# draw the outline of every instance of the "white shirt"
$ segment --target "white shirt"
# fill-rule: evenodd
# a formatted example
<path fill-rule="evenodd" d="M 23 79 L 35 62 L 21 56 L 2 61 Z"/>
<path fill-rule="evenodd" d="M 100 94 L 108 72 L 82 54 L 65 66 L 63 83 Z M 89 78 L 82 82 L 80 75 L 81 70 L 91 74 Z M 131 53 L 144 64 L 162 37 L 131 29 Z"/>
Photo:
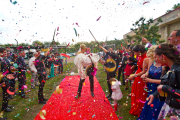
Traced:
<path fill-rule="evenodd" d="M 91 63 L 93 62 L 94 64 L 99 61 L 99 55 L 92 53 L 88 55 L 82 54 L 84 53 L 79 53 L 74 59 L 74 63 L 78 68 L 78 74 L 80 75 L 81 79 L 85 79 L 86 77 L 84 69 L 84 67 L 87 67 L 93 64 Z M 89 55 L 91 58 L 91 59 L 88 57 Z M 92 58 L 92 61 L 91 60 Z"/>
<path fill-rule="evenodd" d="M 29 67 L 31 71 L 34 70 L 34 72 L 37 72 L 37 68 L 36 70 L 33 60 L 34 62 L 36 58 L 35 57 L 31 57 L 29 61 Z"/>

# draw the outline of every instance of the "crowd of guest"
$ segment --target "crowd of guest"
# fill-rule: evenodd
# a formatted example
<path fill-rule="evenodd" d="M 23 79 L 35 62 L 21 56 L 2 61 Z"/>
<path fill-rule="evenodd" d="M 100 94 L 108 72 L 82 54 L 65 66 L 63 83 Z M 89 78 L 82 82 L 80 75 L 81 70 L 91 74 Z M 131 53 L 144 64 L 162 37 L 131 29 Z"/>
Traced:
<path fill-rule="evenodd" d="M 42 55 L 40 50 L 35 50 L 37 51 L 33 53 L 33 57 L 29 58 L 28 64 L 29 65 L 25 64 L 24 56 L 25 58 L 25 53 L 24 49 L 19 49 L 18 53 L 14 53 L 14 54 L 10 53 L 10 51 L 5 48 L 0 48 L 0 81 L 1 87 L 3 91 L 2 110 L 2 111 L 7 112 L 12 112 L 12 108 L 13 106 L 8 104 L 9 100 L 13 100 L 14 99 L 14 95 L 18 95 L 23 98 L 21 99 L 26 99 L 30 97 L 25 94 L 24 88 L 27 88 L 26 83 L 26 73 L 31 74 L 32 78 L 31 79 L 31 89 L 37 89 L 36 86 L 40 87 L 39 88 L 38 93 L 38 100 L 39 104 L 45 104 L 47 100 L 48 99 L 44 98 L 43 92 L 43 88 L 46 80 L 55 76 L 62 73 L 63 71 L 63 59 L 61 59 L 59 54 L 57 53 L 53 54 L 51 51 L 52 47 L 50 47 L 48 51 Z M 18 92 L 15 91 L 15 87 L 18 82 Z M 0 119 L 4 120 L 7 118 L 0 118 Z"/>
<path fill-rule="evenodd" d="M 170 35 L 168 39 L 170 44 L 166 43 L 156 45 L 152 45 L 147 39 L 143 37 L 142 41 L 145 45 L 140 45 L 130 46 L 132 45 L 122 46 L 122 50 L 113 51 L 112 48 L 108 50 L 100 45 L 99 44 L 99 48 L 103 50 L 105 54 L 99 61 L 104 65 L 107 75 L 106 79 L 108 84 L 109 94 L 107 97 L 108 100 L 112 100 L 118 97 L 112 97 L 113 93 L 111 80 L 115 78 L 117 75 L 117 80 L 122 82 L 120 83 L 125 86 L 125 90 L 130 90 L 130 94 L 128 95 L 131 99 L 131 106 L 129 114 L 140 117 L 136 120 L 164 120 L 166 116 L 170 116 L 170 118 L 176 120 L 180 119 L 180 30 L 174 30 Z M 29 61 L 29 71 L 24 61 L 25 54 L 24 50 L 19 50 L 18 56 L 8 54 L 6 48 L 0 48 L 0 68 L 1 72 L 0 76 L 0 80 L 3 92 L 3 98 L 2 111 L 9 112 L 13 111 L 9 108 L 14 107 L 8 104 L 9 99 L 13 99 L 13 92 L 15 92 L 15 79 L 18 79 L 19 87 L 19 92 L 14 94 L 18 94 L 24 99 L 28 98 L 25 93 L 24 90 L 26 82 L 26 72 L 32 74 L 31 85 L 32 90 L 37 88 L 35 87 L 39 85 L 38 98 L 40 104 L 45 104 L 47 100 L 44 97 L 43 92 L 43 88 L 45 84 L 46 79 L 53 77 L 59 73 L 62 73 L 63 67 L 62 61 L 58 53 L 54 54 L 50 52 L 52 48 L 51 48 L 43 55 L 40 54 L 40 49 L 33 53 L 33 57 Z M 122 93 L 120 97 L 114 101 L 117 107 L 117 100 L 122 97 Z M 94 97 L 94 94 L 91 95 Z M 118 94 L 122 92 L 118 92 Z"/>
<path fill-rule="evenodd" d="M 104 66 L 108 66 L 113 68 L 112 61 L 116 61 L 116 66 L 117 66 L 115 71 L 110 71 L 106 70 L 107 76 L 107 82 L 109 90 L 109 95 L 106 97 L 110 100 L 112 100 L 112 86 L 110 80 L 111 78 L 115 78 L 117 74 L 117 79 L 125 86 L 125 90 L 130 90 L 130 94 L 128 95 L 131 99 L 131 108 L 129 114 L 140 117 L 136 120 L 164 120 L 168 115 L 172 119 L 176 120 L 180 119 L 180 30 L 174 30 L 170 35 L 168 39 L 170 44 L 166 43 L 156 45 L 152 45 L 147 39 L 143 37 L 142 41 L 146 45 L 138 45 L 132 46 L 128 45 L 126 46 L 122 46 L 122 50 L 117 50 L 117 52 L 113 51 L 111 47 L 109 51 L 101 46 L 99 46 L 105 53 L 105 54 L 100 61 Z M 111 63 L 106 61 L 108 58 L 112 58 Z"/>

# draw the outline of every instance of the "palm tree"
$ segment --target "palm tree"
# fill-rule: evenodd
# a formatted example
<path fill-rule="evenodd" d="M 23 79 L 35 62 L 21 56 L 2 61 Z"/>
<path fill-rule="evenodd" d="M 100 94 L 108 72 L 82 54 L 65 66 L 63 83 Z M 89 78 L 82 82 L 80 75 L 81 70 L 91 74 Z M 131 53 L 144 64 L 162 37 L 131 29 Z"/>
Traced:
<path fill-rule="evenodd" d="M 172 10 L 167 10 L 166 13 L 168 13 L 173 10 L 174 10 L 179 7 L 180 7 L 180 3 L 176 4 L 174 4 L 173 8 L 172 6 Z"/>
<path fill-rule="evenodd" d="M 173 10 L 179 7 L 180 7 L 180 3 L 176 4 L 172 7 Z"/>

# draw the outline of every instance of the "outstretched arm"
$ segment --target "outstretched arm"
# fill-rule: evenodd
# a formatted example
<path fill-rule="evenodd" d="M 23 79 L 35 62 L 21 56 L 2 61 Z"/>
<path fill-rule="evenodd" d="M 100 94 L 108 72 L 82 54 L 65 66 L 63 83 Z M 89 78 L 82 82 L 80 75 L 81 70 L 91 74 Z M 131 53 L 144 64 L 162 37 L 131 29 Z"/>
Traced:
<path fill-rule="evenodd" d="M 109 52 L 109 51 L 105 49 L 105 48 L 100 45 L 99 44 L 99 48 L 101 48 L 105 53 Z"/>
<path fill-rule="evenodd" d="M 46 56 L 47 56 L 51 49 L 52 49 L 52 45 L 49 50 L 43 55 Z"/>

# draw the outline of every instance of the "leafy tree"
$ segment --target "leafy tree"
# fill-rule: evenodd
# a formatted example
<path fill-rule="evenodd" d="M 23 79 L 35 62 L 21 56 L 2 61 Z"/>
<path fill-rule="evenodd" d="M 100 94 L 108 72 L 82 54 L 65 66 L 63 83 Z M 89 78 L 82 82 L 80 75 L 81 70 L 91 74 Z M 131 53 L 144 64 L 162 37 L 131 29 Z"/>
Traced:
<path fill-rule="evenodd" d="M 31 46 L 27 43 L 20 43 L 19 46 Z"/>
<path fill-rule="evenodd" d="M 51 42 L 44 42 L 45 47 L 46 46 L 50 46 Z"/>
<path fill-rule="evenodd" d="M 173 10 L 167 10 L 166 13 L 168 13 L 172 11 Z"/>
<path fill-rule="evenodd" d="M 58 42 L 52 41 L 50 44 L 51 46 L 55 45 L 59 45 L 61 44 L 57 41 Z"/>
<path fill-rule="evenodd" d="M 173 10 L 179 7 L 180 7 L 180 3 L 176 4 L 172 7 Z"/>
<path fill-rule="evenodd" d="M 33 41 L 32 45 L 39 46 L 43 46 L 43 43 L 38 40 L 34 40 L 36 41 Z"/>
<path fill-rule="evenodd" d="M 135 35 L 135 37 L 134 37 L 136 41 L 135 43 L 136 45 L 142 41 L 142 37 L 139 35 Z"/>
<path fill-rule="evenodd" d="M 128 35 L 126 37 L 129 43 L 131 44 L 132 38 L 132 36 Z"/>
<path fill-rule="evenodd" d="M 137 44 L 141 43 L 142 39 L 142 37 L 145 37 L 151 42 L 159 41 L 159 38 L 162 36 L 158 34 L 157 33 L 159 29 L 159 26 L 157 26 L 160 22 L 164 22 L 162 20 L 162 18 L 160 18 L 156 21 L 159 21 L 152 26 L 149 25 L 154 22 L 153 19 L 150 19 L 145 22 L 146 19 L 143 17 L 142 17 L 132 25 L 135 27 L 130 29 L 133 31 L 134 31 L 135 35 L 136 34 L 134 38 L 135 38 L 136 42 L 136 44 Z M 137 27 L 138 25 L 138 29 Z"/>
<path fill-rule="evenodd" d="M 180 3 L 176 3 L 178 4 L 174 4 L 174 7 L 173 5 L 172 10 L 167 10 L 166 13 L 168 13 L 173 10 L 178 9 L 176 8 L 180 7 Z"/>

